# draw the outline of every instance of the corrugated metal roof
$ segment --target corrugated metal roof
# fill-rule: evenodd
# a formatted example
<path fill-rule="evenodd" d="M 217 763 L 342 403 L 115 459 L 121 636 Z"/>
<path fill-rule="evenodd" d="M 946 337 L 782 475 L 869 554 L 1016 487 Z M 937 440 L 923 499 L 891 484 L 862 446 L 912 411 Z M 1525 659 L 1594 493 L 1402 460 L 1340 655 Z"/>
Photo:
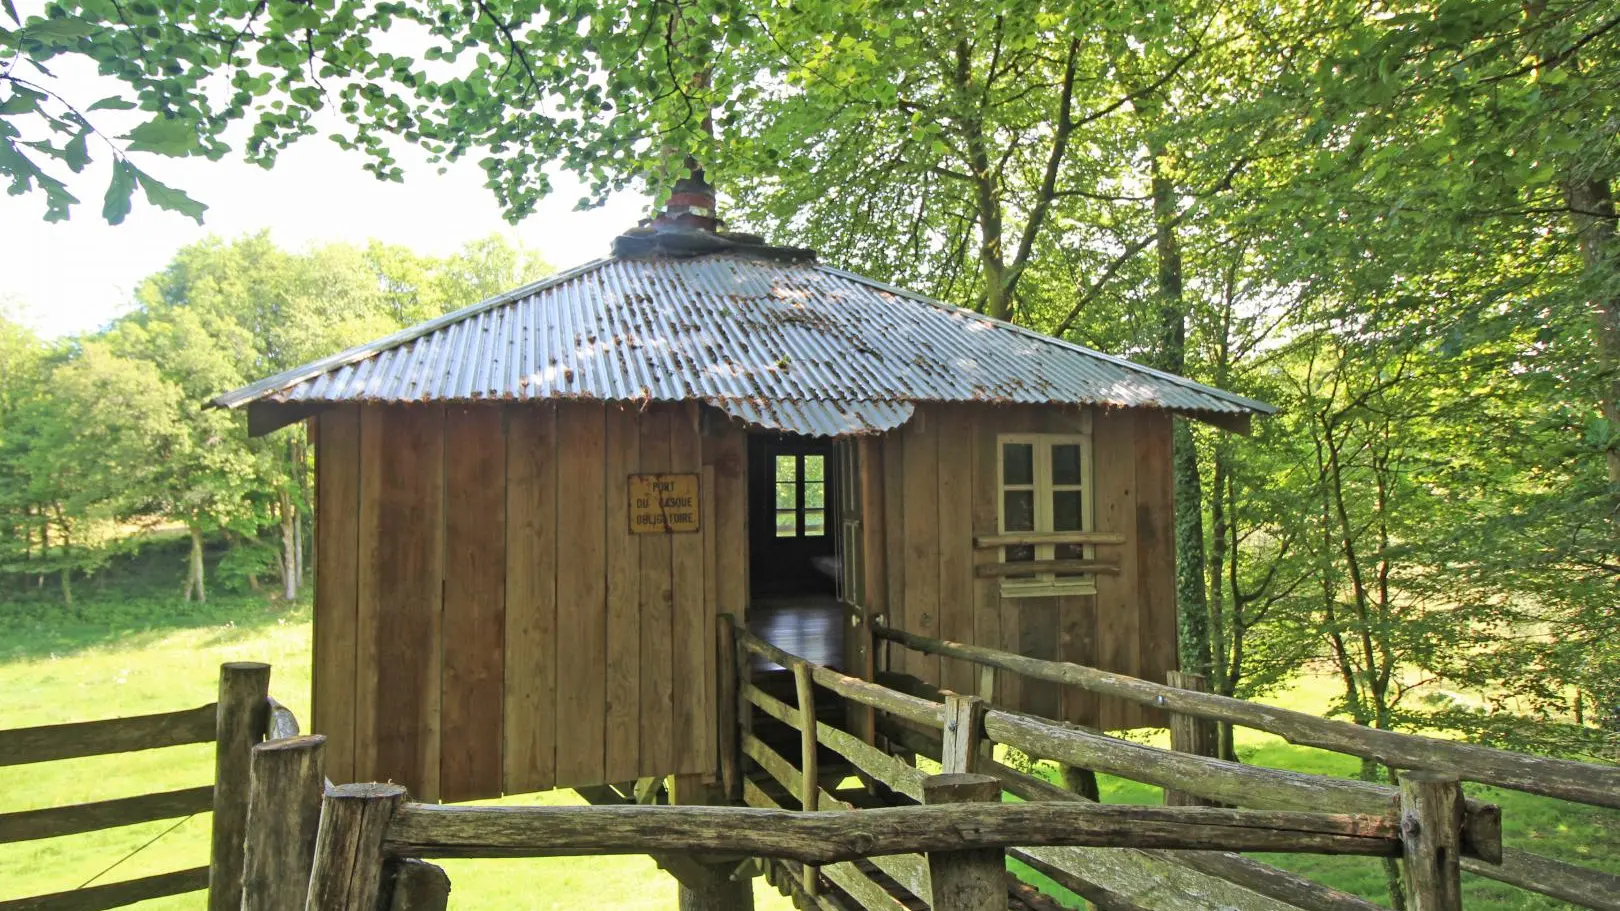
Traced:
<path fill-rule="evenodd" d="M 585 399 L 616 401 L 705 401 L 758 425 L 828 436 L 888 429 L 909 418 L 912 402 L 1065 403 L 1159 408 L 1216 415 L 1271 413 L 1269 406 L 819 264 L 726 254 L 684 258 L 611 258 L 594 262 L 378 340 L 220 396 L 212 404 L 230 408 L 261 400 L 300 403 Z"/>

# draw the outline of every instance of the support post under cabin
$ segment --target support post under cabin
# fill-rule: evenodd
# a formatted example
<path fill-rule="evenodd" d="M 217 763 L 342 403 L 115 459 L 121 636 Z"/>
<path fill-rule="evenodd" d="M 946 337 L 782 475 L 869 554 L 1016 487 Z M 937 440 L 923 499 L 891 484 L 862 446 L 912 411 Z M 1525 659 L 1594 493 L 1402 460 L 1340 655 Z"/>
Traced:
<path fill-rule="evenodd" d="M 234 662 L 221 665 L 216 716 L 214 802 L 212 820 L 208 904 L 209 911 L 238 911 L 242 904 L 245 838 L 251 787 L 251 751 L 263 738 L 268 727 L 270 710 L 269 701 L 270 664 L 251 662 Z"/>
<path fill-rule="evenodd" d="M 683 875 L 678 878 L 678 906 L 681 911 L 754 911 L 752 877 L 733 877 L 737 862 L 733 860 L 726 863 L 696 863 L 683 866 Z M 726 803 L 719 787 L 703 783 L 703 775 L 674 775 L 671 780 L 671 803 L 682 805 L 717 805 Z"/>
<path fill-rule="evenodd" d="M 1005 911 L 1008 905 L 1004 851 L 993 849 L 930 852 L 926 857 L 932 894 L 929 907 L 934 911 Z M 948 773 L 929 777 L 923 781 L 923 804 L 928 805 L 999 802 L 1001 798 L 1000 782 L 991 776 L 972 774 Z"/>

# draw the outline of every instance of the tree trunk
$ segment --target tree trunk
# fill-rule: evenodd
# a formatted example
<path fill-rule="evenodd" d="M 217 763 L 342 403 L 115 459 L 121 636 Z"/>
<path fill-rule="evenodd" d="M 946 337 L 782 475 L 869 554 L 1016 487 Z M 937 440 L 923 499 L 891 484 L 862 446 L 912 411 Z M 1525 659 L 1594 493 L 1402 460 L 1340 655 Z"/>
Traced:
<path fill-rule="evenodd" d="M 1204 530 L 1202 519 L 1202 488 L 1194 436 L 1186 421 L 1176 418 L 1174 430 L 1173 457 L 1177 577 L 1177 602 L 1180 664 L 1183 671 L 1209 675 L 1212 663 L 1208 609 L 1205 585 Z M 1149 148 L 1158 268 L 1157 289 L 1161 335 L 1158 367 L 1179 375 L 1186 371 L 1186 306 L 1183 294 L 1183 265 L 1176 228 L 1175 185 L 1164 173 L 1162 160 L 1168 151 L 1160 144 L 1151 143 Z"/>
<path fill-rule="evenodd" d="M 1620 233 L 1616 226 L 1616 207 L 1610 182 L 1602 177 L 1570 180 L 1565 187 L 1566 200 L 1571 210 L 1587 278 L 1592 290 L 1591 307 L 1597 330 L 1597 365 L 1602 384 L 1599 405 L 1608 430 L 1605 452 L 1608 478 L 1611 484 L 1620 485 L 1620 292 L 1616 278 L 1620 273 Z"/>
<path fill-rule="evenodd" d="M 64 566 L 60 572 L 60 583 L 65 607 L 70 608 L 73 606 L 73 599 L 71 583 L 71 570 Z"/>
<path fill-rule="evenodd" d="M 193 523 L 190 527 L 191 546 L 188 564 L 188 570 L 183 599 L 187 601 L 195 600 L 200 603 L 206 603 L 206 594 L 204 572 L 203 538 L 201 528 Z"/>
<path fill-rule="evenodd" d="M 282 491 L 280 495 L 280 522 L 282 538 L 281 576 L 283 584 L 283 599 L 290 603 L 296 600 L 298 593 L 297 546 L 295 541 L 297 518 L 289 492 Z"/>

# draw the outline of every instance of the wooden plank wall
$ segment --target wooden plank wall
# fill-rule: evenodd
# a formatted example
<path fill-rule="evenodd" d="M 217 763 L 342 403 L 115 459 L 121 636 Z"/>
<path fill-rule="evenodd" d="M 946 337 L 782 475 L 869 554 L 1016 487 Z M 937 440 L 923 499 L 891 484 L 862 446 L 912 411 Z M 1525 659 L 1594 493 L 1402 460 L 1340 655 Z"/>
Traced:
<path fill-rule="evenodd" d="M 406 784 L 417 799 L 457 801 L 670 774 L 706 773 L 714 770 L 714 647 L 717 612 L 743 614 L 746 604 L 746 443 L 743 429 L 723 420 L 705 423 L 695 407 L 652 407 L 641 410 L 574 401 L 557 405 L 351 406 L 323 412 L 317 423 L 317 576 L 313 729 L 329 736 L 333 780 L 391 780 Z M 671 471 L 701 474 L 704 510 L 699 534 L 635 537 L 628 532 L 627 474 Z"/>
<path fill-rule="evenodd" d="M 1175 664 L 1173 505 L 1170 469 L 1170 419 L 1166 413 L 1146 410 L 1100 410 L 1092 413 L 1095 529 L 1126 534 L 1128 545 L 1099 548 L 1098 559 L 1120 563 L 1119 576 L 1098 574 L 1096 595 L 1002 598 L 997 580 L 974 578 L 973 565 L 997 560 L 994 552 L 973 549 L 972 538 L 997 533 L 997 435 L 1005 433 L 1074 433 L 1084 426 L 1080 410 L 1024 406 L 930 406 L 919 406 L 916 419 L 881 440 L 882 471 L 868 475 L 883 490 L 863 492 L 870 502 L 882 505 L 883 561 L 868 561 L 868 583 L 874 603 L 887 605 L 890 621 L 918 633 L 1006 649 L 1041 658 L 1071 661 L 1161 682 Z M 1001 673 L 997 680 L 997 702 L 1044 715 L 1114 730 L 1163 723 L 1151 710 Z M 893 668 L 956 691 L 973 692 L 975 681 L 963 663 L 892 649 Z"/>

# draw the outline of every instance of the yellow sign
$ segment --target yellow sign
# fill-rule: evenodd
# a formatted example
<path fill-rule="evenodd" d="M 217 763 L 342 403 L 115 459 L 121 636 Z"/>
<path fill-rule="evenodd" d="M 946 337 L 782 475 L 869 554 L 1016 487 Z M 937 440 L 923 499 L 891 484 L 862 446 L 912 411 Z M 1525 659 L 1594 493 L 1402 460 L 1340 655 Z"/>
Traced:
<path fill-rule="evenodd" d="M 635 474 L 629 476 L 630 532 L 639 534 L 660 533 L 693 533 L 699 531 L 699 476 L 695 474 Z"/>

